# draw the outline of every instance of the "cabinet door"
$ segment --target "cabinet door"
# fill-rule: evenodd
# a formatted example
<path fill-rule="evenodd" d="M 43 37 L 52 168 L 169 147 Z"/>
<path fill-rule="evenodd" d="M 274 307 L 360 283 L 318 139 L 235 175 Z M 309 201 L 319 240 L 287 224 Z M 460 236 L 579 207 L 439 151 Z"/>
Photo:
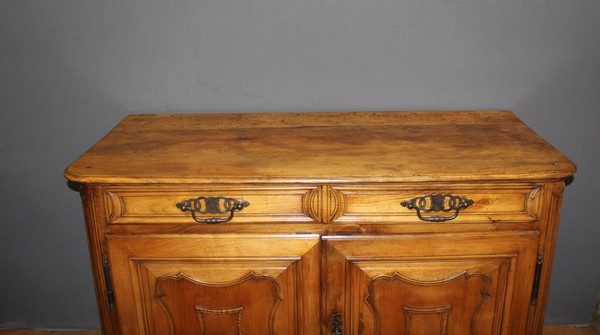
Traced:
<path fill-rule="evenodd" d="M 109 255 L 119 326 L 122 334 L 195 334 L 227 335 L 242 334 L 315 334 L 319 332 L 319 262 L 320 256 L 319 237 L 315 235 L 290 236 L 240 235 L 155 235 L 151 236 L 108 236 Z"/>
<path fill-rule="evenodd" d="M 525 334 L 536 261 L 536 253 L 539 236 L 538 232 L 498 232 L 489 235 L 475 234 L 431 234 L 384 236 L 325 236 L 325 278 L 328 292 L 325 303 L 325 315 L 330 320 L 326 329 L 331 329 L 337 321 L 331 320 L 334 313 L 340 313 L 343 334 L 403 334 L 408 335 Z"/>

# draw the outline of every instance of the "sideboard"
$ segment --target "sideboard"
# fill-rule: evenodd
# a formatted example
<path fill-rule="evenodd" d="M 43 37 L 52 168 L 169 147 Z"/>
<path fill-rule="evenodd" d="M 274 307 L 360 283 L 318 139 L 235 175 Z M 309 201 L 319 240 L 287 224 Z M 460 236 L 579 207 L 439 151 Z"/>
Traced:
<path fill-rule="evenodd" d="M 413 112 L 235 113 L 130 115 L 65 170 L 65 177 L 80 186 L 97 299 L 103 334 L 260 334 L 353 334 L 459 335 L 470 334 L 541 334 L 565 181 L 577 170 L 570 161 L 508 111 L 423 111 Z"/>

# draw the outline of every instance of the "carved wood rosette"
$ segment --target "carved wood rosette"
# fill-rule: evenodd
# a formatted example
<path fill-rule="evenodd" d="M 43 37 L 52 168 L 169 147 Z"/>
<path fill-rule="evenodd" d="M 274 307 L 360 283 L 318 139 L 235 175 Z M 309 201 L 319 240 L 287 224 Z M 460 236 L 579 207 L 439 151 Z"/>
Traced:
<path fill-rule="evenodd" d="M 321 185 L 305 194 L 303 200 L 303 210 L 305 214 L 309 216 L 315 221 L 319 223 L 331 223 L 341 216 L 344 212 L 345 206 L 345 198 L 342 192 L 334 189 L 330 186 L 325 185 Z"/>

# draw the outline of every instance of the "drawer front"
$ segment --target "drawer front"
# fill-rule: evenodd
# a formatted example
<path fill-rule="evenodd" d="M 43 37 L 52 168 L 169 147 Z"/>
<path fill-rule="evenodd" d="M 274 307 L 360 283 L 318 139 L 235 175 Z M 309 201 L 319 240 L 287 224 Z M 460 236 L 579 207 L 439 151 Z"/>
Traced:
<path fill-rule="evenodd" d="M 344 213 L 337 219 L 335 223 L 416 223 L 523 223 L 537 221 L 539 209 L 539 188 L 529 185 L 517 185 L 502 187 L 492 185 L 488 186 L 475 186 L 441 187 L 417 187 L 405 189 L 400 189 L 396 187 L 344 187 L 337 190 L 344 195 Z"/>
<path fill-rule="evenodd" d="M 534 185 L 457 185 L 438 187 L 423 186 L 373 185 L 319 185 L 295 186 L 202 187 L 178 186 L 114 186 L 105 188 L 106 212 L 109 224 L 196 224 L 207 221 L 236 224 L 245 223 L 311 223 L 354 224 L 434 223 L 525 223 L 537 221 L 539 214 L 539 188 Z M 232 213 L 230 210 L 234 200 L 244 201 L 245 205 Z M 182 208 L 182 201 L 195 201 L 194 210 Z M 207 207 L 217 208 L 220 213 L 207 211 Z"/>
<path fill-rule="evenodd" d="M 219 207 L 220 213 L 202 213 L 196 210 L 195 215 L 198 220 L 226 219 L 230 216 L 230 212 L 225 204 L 223 198 L 240 199 L 248 204 L 243 209 L 234 211 L 232 219 L 226 223 L 232 224 L 243 223 L 291 223 L 314 222 L 311 218 L 304 214 L 302 203 L 304 195 L 308 192 L 309 188 L 289 188 L 223 187 L 213 188 L 165 187 L 142 186 L 138 187 L 105 187 L 106 210 L 109 224 L 198 224 L 189 210 L 184 211 L 177 205 L 184 201 L 200 198 L 200 210 L 204 210 L 208 207 Z M 207 198 L 213 198 L 213 205 L 205 203 Z"/>

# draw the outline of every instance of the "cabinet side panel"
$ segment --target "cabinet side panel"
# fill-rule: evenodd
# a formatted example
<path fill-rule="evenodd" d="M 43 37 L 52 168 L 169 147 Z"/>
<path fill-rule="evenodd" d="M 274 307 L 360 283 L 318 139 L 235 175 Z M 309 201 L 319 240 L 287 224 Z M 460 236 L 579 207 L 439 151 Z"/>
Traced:
<path fill-rule="evenodd" d="M 101 325 L 102 333 L 106 335 L 119 334 L 117 325 L 113 321 L 117 317 L 109 306 L 106 281 L 104 272 L 103 261 L 105 253 L 103 251 L 104 239 L 103 235 L 105 224 L 105 220 L 103 207 L 102 188 L 97 186 L 82 185 L 80 192 L 83 207 L 89 251 L 99 316 Z"/>
<path fill-rule="evenodd" d="M 542 205 L 543 211 L 540 224 L 542 228 L 542 235 L 540 245 L 540 252 L 543 256 L 543 265 L 540 279 L 540 283 L 538 297 L 536 305 L 532 306 L 535 310 L 532 319 L 532 334 L 541 335 L 542 333 L 551 275 L 559 224 L 562 201 L 565 187 L 565 183 L 561 181 L 555 183 L 549 184 L 544 187 Z"/>

